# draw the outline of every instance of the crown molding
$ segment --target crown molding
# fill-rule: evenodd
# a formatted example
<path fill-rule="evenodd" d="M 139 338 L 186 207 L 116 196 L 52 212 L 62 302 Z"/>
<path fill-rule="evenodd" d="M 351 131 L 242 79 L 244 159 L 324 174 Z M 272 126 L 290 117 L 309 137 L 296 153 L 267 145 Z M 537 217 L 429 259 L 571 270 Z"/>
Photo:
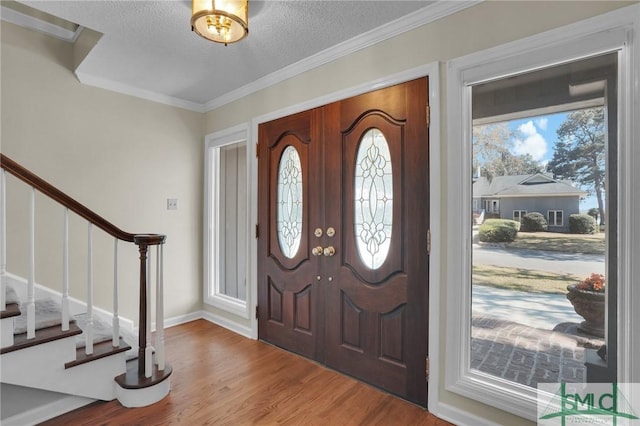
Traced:
<path fill-rule="evenodd" d="M 198 103 L 142 89 L 111 80 L 95 76 L 84 72 L 76 71 L 75 73 L 81 83 L 87 85 L 139 98 L 171 106 L 202 113 L 206 112 L 203 104 Z"/>
<path fill-rule="evenodd" d="M 404 33 L 426 24 L 430 23 L 482 2 L 484 0 L 469 0 L 467 1 L 437 1 L 426 7 L 338 44 L 256 80 L 244 86 L 211 100 L 205 104 L 205 111 L 210 111 L 293 77 L 348 55 Z"/>
<path fill-rule="evenodd" d="M 26 28 L 37 31 L 56 38 L 70 43 L 74 43 L 78 37 L 83 28 L 82 26 L 78 26 L 75 31 L 70 30 L 14 10 L 4 6 L 3 5 L 0 9 L 1 20 Z"/>

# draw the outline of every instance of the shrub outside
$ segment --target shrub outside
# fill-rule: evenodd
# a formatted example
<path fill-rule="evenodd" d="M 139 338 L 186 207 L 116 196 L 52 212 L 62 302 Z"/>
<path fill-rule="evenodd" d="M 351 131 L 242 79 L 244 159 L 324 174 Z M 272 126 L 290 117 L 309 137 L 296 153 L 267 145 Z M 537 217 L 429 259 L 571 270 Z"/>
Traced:
<path fill-rule="evenodd" d="M 521 220 L 521 230 L 525 232 L 540 232 L 548 230 L 548 225 L 544 215 L 538 212 L 531 212 L 524 215 Z"/>
<path fill-rule="evenodd" d="M 594 218 L 587 214 L 573 214 L 569 216 L 569 229 L 570 233 L 579 234 L 592 234 L 596 233 L 598 227 Z"/>
<path fill-rule="evenodd" d="M 516 221 L 505 219 L 487 219 L 479 228 L 479 240 L 482 242 L 513 242 L 520 227 L 520 223 Z"/>

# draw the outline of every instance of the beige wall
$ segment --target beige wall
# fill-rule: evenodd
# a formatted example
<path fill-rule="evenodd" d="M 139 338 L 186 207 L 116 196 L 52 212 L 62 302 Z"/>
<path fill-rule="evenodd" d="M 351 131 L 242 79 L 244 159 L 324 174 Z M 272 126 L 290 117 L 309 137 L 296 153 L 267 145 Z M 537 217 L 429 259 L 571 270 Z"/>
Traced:
<path fill-rule="evenodd" d="M 202 205 L 202 135 L 248 122 L 254 117 L 320 97 L 418 66 L 451 59 L 616 9 L 630 3 L 604 1 L 564 2 L 488 1 L 320 67 L 207 113 L 199 114 L 81 85 L 70 70 L 74 55 L 69 45 L 2 22 L 2 152 L 22 163 L 127 231 L 165 233 L 169 237 L 165 255 L 166 317 L 172 317 L 201 309 Z M 17 225 L 23 225 L 26 200 L 10 181 L 9 198 L 17 201 L 9 210 L 9 270 L 24 275 L 26 246 Z M 50 255 L 48 246 L 60 246 L 58 230 L 46 231 L 45 223 L 61 223 L 62 213 L 53 206 L 46 206 L 46 216 L 38 218 L 38 230 L 49 244 L 38 247 L 38 277 L 60 276 L 60 260 Z M 481 415 L 501 424 L 518 425 L 527 422 L 444 390 L 441 379 L 441 400 L 457 408 Z M 84 229 L 77 219 L 71 223 L 76 250 L 71 254 L 77 261 L 73 271 L 74 291 L 81 293 L 84 274 Z M 137 300 L 134 277 L 123 278 L 124 316 L 134 317 Z M 444 106 L 447 93 L 441 92 L 442 140 L 431 142 L 446 145 Z M 165 211 L 165 200 L 170 197 L 179 199 L 180 209 L 176 212 Z M 441 217 L 446 218 L 446 180 L 442 177 Z M 109 240 L 99 240 L 98 255 L 110 256 Z M 107 307 L 111 300 L 109 290 L 96 294 L 96 300 Z M 111 280 L 109 266 L 100 266 L 97 274 L 102 281 Z M 445 306 L 447 282 L 442 282 L 441 306 Z M 127 250 L 122 257 L 132 264 L 133 250 Z M 446 333 L 446 322 L 440 317 L 442 336 Z M 135 265 L 123 265 L 123 271 L 135 269 Z M 445 372 L 443 364 L 438 366 L 441 378 Z M 446 69 L 441 66 L 443 88 Z M 432 225 L 446 230 L 445 223 Z M 250 323 L 234 318 L 244 326 Z M 52 287 L 60 286 L 56 277 Z M 444 339 L 439 347 L 444 350 Z"/>
<path fill-rule="evenodd" d="M 628 2 L 591 1 L 585 2 L 513 1 L 509 2 L 487 1 L 448 17 L 416 29 L 280 83 L 207 113 L 206 134 L 218 131 L 267 113 L 295 105 L 418 66 L 442 60 L 441 73 L 441 141 L 430 141 L 443 145 L 441 163 L 446 165 L 446 117 L 444 113 L 446 102 L 445 84 L 446 72 L 445 61 L 532 35 L 632 4 Z M 444 390 L 444 362 L 439 367 L 440 381 L 440 400 L 456 408 L 485 417 L 499 424 L 518 425 L 530 422 Z M 447 360 L 444 352 L 446 328 L 443 308 L 440 320 L 441 327 L 440 360 Z M 446 178 L 443 174 L 441 181 L 442 188 L 441 217 L 446 218 Z M 446 306 L 446 282 L 441 282 L 442 294 L 441 306 Z M 446 223 L 432 225 L 444 231 Z M 439 253 L 447 253 L 447 247 L 439 248 Z M 442 240 L 445 245 L 449 238 L 443 234 Z M 441 268 L 447 263 L 443 256 Z"/>
<path fill-rule="evenodd" d="M 73 45 L 3 22 L 1 60 L 2 108 L 1 151 L 70 195 L 125 231 L 136 233 L 149 232 L 166 234 L 168 238 L 165 248 L 165 317 L 174 317 L 201 309 L 201 236 L 204 115 L 143 100 L 80 84 L 72 72 Z M 61 286 L 62 209 L 39 195 L 36 200 L 39 207 L 36 226 L 38 235 L 36 281 L 59 290 Z M 27 277 L 26 215 L 28 203 L 25 187 L 11 177 L 8 182 L 8 271 Z M 112 297 L 112 262 L 113 240 L 97 229 L 95 236 L 95 303 L 110 310 Z M 121 315 L 131 319 L 137 318 L 138 288 L 137 254 L 133 245 L 121 245 L 120 291 Z M 86 225 L 81 219 L 71 217 L 71 295 L 83 299 L 85 295 L 86 269 Z M 166 198 L 179 198 L 179 211 L 166 211 Z"/>

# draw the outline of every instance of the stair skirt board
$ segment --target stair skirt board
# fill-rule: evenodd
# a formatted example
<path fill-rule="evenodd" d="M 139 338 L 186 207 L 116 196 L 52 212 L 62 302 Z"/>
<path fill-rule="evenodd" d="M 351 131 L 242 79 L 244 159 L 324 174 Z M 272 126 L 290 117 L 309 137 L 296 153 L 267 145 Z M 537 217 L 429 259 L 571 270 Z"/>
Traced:
<path fill-rule="evenodd" d="M 0 386 L 0 404 L 2 408 L 0 423 L 3 426 L 21 426 L 38 424 L 45 421 L 92 403 L 94 399 L 48 391 L 3 383 Z"/>
<path fill-rule="evenodd" d="M 7 284 L 15 289 L 18 298 L 24 301 L 27 300 L 27 280 L 14 274 L 7 273 L 6 278 Z M 55 300 L 61 300 L 61 293 L 36 283 L 35 284 L 35 295 L 36 299 L 41 299 L 49 297 Z M 71 315 L 77 315 L 87 311 L 86 303 L 70 296 L 69 301 L 69 309 Z M 93 308 L 94 317 L 98 317 L 103 319 L 108 322 L 111 322 L 112 313 L 95 306 Z M 134 330 L 134 321 L 120 316 L 120 325 L 121 329 Z"/>

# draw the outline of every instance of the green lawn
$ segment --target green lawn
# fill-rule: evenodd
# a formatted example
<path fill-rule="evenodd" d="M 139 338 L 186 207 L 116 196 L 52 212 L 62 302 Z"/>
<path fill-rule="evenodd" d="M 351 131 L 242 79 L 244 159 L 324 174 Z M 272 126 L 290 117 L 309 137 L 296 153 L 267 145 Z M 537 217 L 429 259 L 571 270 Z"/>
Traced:
<path fill-rule="evenodd" d="M 501 267 L 495 266 L 474 264 L 472 271 L 473 276 L 472 279 L 473 285 L 481 285 L 520 291 L 542 293 L 567 294 L 566 286 L 578 282 L 583 278 L 570 274 L 557 274 L 552 272 L 531 270 L 522 268 Z"/>
<path fill-rule="evenodd" d="M 506 248 L 537 250 L 544 250 L 574 253 L 605 254 L 605 233 L 587 234 L 570 234 L 547 232 L 537 232 L 533 233 L 523 232 L 518 232 L 515 241 L 506 244 Z"/>

